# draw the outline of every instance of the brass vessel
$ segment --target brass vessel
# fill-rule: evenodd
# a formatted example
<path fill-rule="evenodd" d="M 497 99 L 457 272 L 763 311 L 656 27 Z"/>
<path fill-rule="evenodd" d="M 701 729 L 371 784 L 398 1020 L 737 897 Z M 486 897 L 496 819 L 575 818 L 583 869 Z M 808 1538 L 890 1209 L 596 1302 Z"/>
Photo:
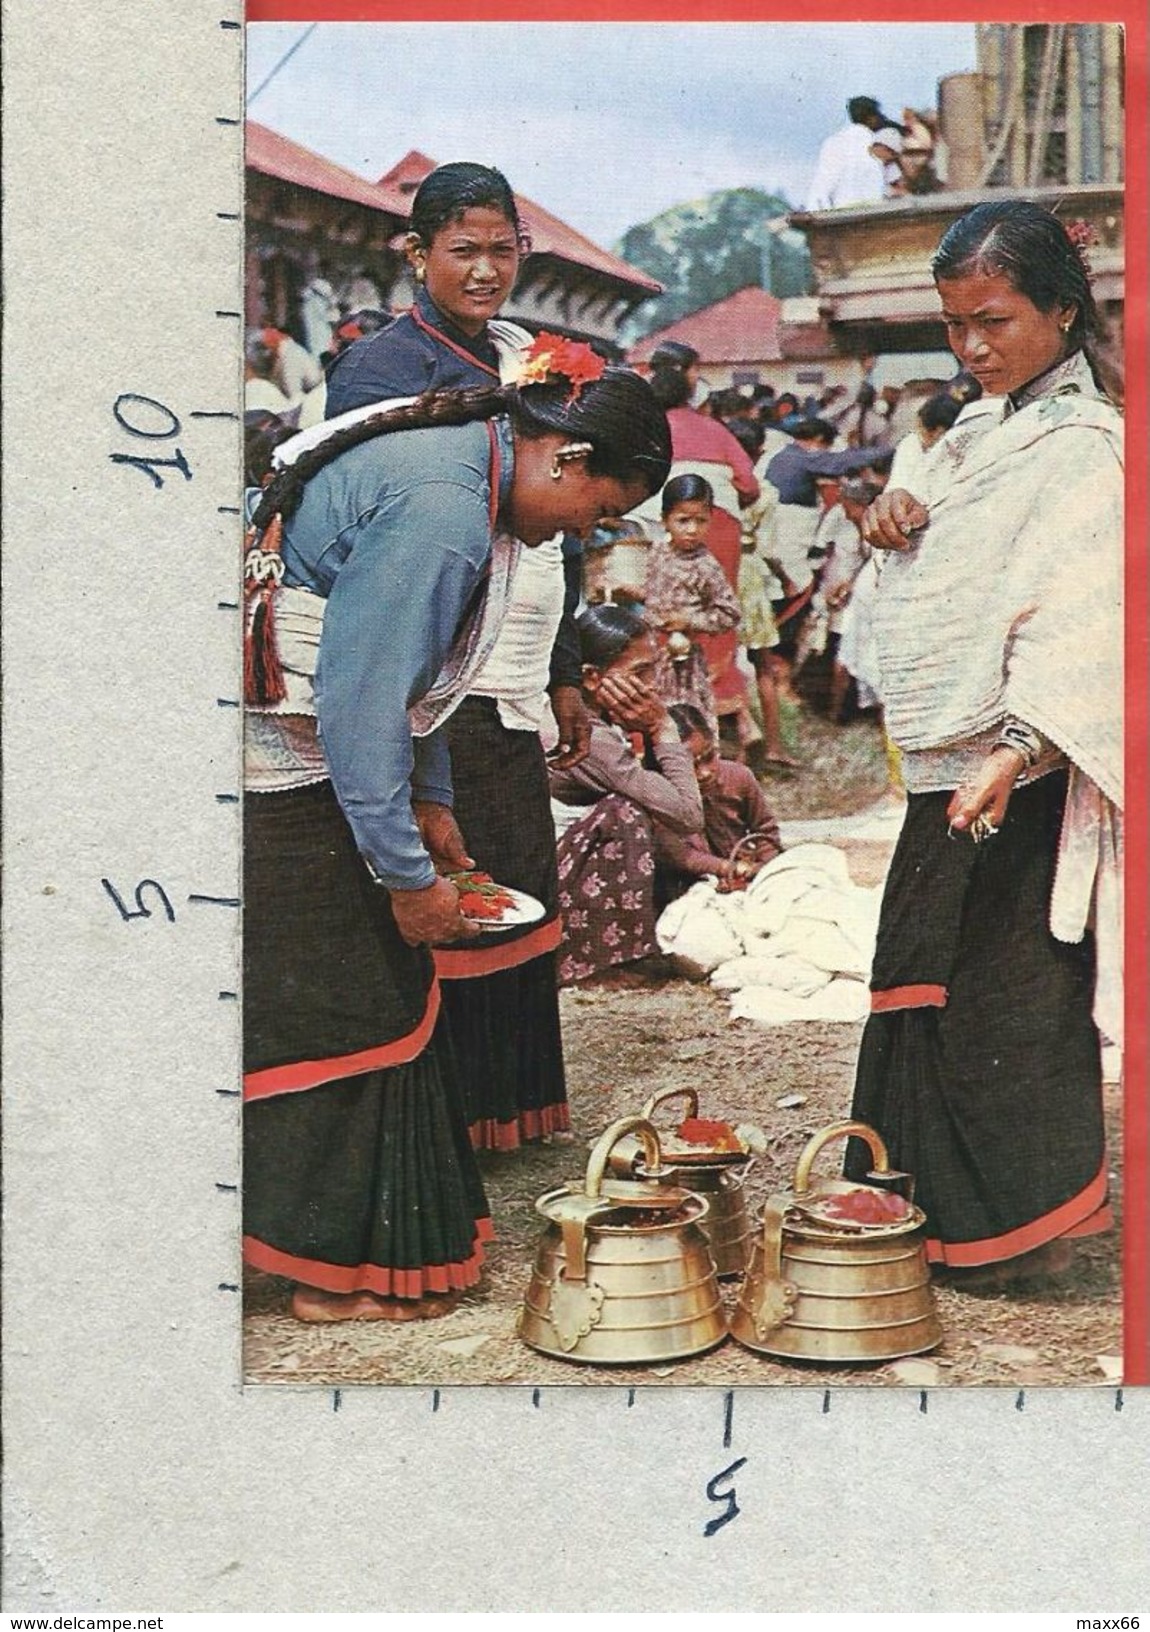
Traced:
<path fill-rule="evenodd" d="M 595 1364 L 658 1364 L 700 1353 L 723 1341 L 726 1323 L 710 1251 L 700 1225 L 707 1212 L 707 1201 L 683 1188 L 620 1178 L 604 1183 L 609 1157 L 617 1142 L 630 1133 L 638 1136 L 645 1169 L 652 1177 L 661 1176 L 661 1154 L 657 1132 L 649 1120 L 629 1116 L 610 1125 L 590 1153 L 583 1190 L 568 1186 L 543 1194 L 535 1205 L 546 1221 L 518 1324 L 519 1336 L 532 1347 L 554 1357 Z"/>
<path fill-rule="evenodd" d="M 745 1183 L 755 1159 L 747 1153 L 713 1152 L 701 1148 L 697 1154 L 664 1153 L 665 1164 L 657 1175 L 652 1175 L 645 1166 L 639 1140 L 633 1136 L 619 1140 L 609 1158 L 609 1171 L 614 1175 L 646 1181 L 653 1188 L 660 1185 L 685 1188 L 707 1199 L 709 1209 L 702 1227 L 708 1239 L 719 1279 L 734 1279 L 745 1273 L 752 1242 L 753 1228 L 745 1197 Z M 643 1105 L 640 1116 L 651 1121 L 657 1109 L 674 1099 L 686 1100 L 688 1118 L 698 1117 L 699 1097 L 694 1088 L 671 1087 L 652 1095 Z"/>
<path fill-rule="evenodd" d="M 830 1197 L 860 1190 L 881 1196 L 909 1177 L 891 1172 L 885 1146 L 877 1132 L 861 1122 L 845 1121 L 828 1126 L 809 1141 L 797 1161 L 792 1191 L 771 1196 L 766 1202 L 747 1274 L 731 1324 L 731 1334 L 744 1346 L 776 1357 L 828 1362 L 880 1361 L 924 1352 L 936 1346 L 943 1335 L 931 1292 L 924 1240 L 925 1214 L 911 1204 L 905 1218 L 880 1224 L 849 1223 L 827 1216 L 821 1209 Z M 874 1163 L 870 1177 L 885 1183 L 868 1187 L 837 1179 L 810 1179 L 814 1160 L 827 1143 L 853 1135 L 868 1142 Z"/>

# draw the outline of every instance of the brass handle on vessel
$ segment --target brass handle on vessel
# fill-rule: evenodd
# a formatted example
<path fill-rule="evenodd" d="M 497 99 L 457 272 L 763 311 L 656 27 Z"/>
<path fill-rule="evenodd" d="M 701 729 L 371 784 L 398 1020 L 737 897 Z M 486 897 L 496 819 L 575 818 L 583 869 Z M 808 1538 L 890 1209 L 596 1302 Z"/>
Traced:
<path fill-rule="evenodd" d="M 662 1167 L 662 1155 L 657 1130 L 646 1117 L 634 1115 L 620 1119 L 609 1125 L 595 1145 L 590 1155 L 586 1172 L 585 1193 L 590 1198 L 599 1198 L 608 1160 L 612 1148 L 627 1134 L 637 1134 L 642 1144 L 644 1161 L 648 1170 L 656 1170 Z"/>
<path fill-rule="evenodd" d="M 880 1135 L 871 1127 L 858 1121 L 848 1120 L 830 1125 L 812 1137 L 801 1153 L 796 1164 L 793 1187 L 796 1198 L 805 1195 L 809 1190 L 812 1166 L 816 1158 L 825 1145 L 841 1138 L 854 1135 L 868 1143 L 873 1159 L 873 1173 L 884 1174 L 890 1172 L 888 1152 Z"/>
<path fill-rule="evenodd" d="M 773 1331 L 790 1319 L 793 1313 L 797 1291 L 794 1283 L 784 1280 L 782 1273 L 782 1239 L 789 1198 L 785 1196 L 771 1196 L 764 1205 L 762 1220 L 762 1255 L 759 1280 L 747 1308 L 760 1340 L 765 1341 Z"/>
<path fill-rule="evenodd" d="M 650 1122 L 639 1116 L 629 1116 L 618 1120 L 608 1126 L 591 1151 L 585 1177 L 584 1196 L 572 1198 L 571 1210 L 560 1221 L 566 1261 L 565 1279 L 582 1283 L 586 1278 L 586 1228 L 588 1219 L 598 1210 L 588 1204 L 602 1199 L 602 1185 L 611 1151 L 622 1138 L 633 1132 L 639 1137 L 648 1168 L 661 1168 L 661 1151 L 656 1130 Z M 603 1200 L 603 1207 L 611 1205 Z"/>
<path fill-rule="evenodd" d="M 646 1101 L 641 1112 L 642 1117 L 652 1119 L 656 1108 L 676 1098 L 684 1098 L 688 1103 L 688 1117 L 694 1118 L 698 1116 L 699 1104 L 697 1091 L 692 1087 L 669 1087 L 657 1092 Z"/>

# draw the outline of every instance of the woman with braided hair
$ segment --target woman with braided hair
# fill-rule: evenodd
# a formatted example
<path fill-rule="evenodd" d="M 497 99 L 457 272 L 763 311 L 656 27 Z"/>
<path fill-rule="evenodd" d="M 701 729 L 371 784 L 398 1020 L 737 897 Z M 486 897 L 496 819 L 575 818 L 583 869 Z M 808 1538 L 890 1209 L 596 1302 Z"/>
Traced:
<path fill-rule="evenodd" d="M 495 641 L 518 554 L 565 528 L 588 529 L 600 516 L 621 514 L 663 485 L 671 457 L 667 425 L 645 382 L 626 370 L 609 369 L 599 378 L 432 394 L 367 416 L 311 446 L 314 431 L 277 451 L 284 466 L 256 508 L 248 555 L 247 798 L 245 813 L 245 1254 L 249 1264 L 295 1281 L 292 1313 L 307 1320 L 421 1318 L 440 1312 L 477 1279 L 490 1221 L 467 1130 L 450 1043 L 437 1023 L 439 995 L 431 948 L 466 934 L 456 889 L 444 875 L 470 864 L 452 814 L 450 770 L 442 728 Z"/>
<path fill-rule="evenodd" d="M 863 516 L 863 536 L 883 555 L 872 616 L 887 729 L 900 750 L 909 806 L 885 888 L 853 1112 L 884 1135 L 896 1167 L 915 1174 L 933 1259 L 967 1281 L 1000 1286 L 1069 1268 L 1075 1239 L 1109 1227 L 1099 1034 L 1121 1038 L 1122 571 L 1123 465 L 1121 419 L 1104 393 L 1095 353 L 1099 329 L 1085 258 L 1073 232 L 1036 202 L 1007 199 L 981 204 L 950 226 L 932 264 L 951 349 L 984 391 L 934 447 L 911 492 L 889 488 Z M 872 1163 L 862 1145 L 849 1151 L 851 1176 L 861 1177 Z"/>

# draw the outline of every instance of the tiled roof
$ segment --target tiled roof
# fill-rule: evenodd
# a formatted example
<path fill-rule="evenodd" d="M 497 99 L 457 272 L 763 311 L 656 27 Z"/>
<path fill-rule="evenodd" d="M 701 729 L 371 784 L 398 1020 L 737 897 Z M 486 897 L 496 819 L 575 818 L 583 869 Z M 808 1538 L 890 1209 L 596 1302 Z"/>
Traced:
<path fill-rule="evenodd" d="M 651 277 L 606 251 L 535 202 L 516 192 L 515 197 L 521 220 L 531 239 L 534 252 L 551 255 L 575 265 L 585 267 L 617 280 L 653 293 L 660 293 L 663 286 Z M 435 161 L 413 149 L 381 178 L 379 185 L 409 194 L 435 166 Z"/>
<path fill-rule="evenodd" d="M 370 182 L 258 123 L 247 120 L 245 132 L 245 165 L 258 172 L 307 190 L 341 198 L 394 217 L 401 223 L 408 217 L 410 201 L 396 189 Z"/>
<path fill-rule="evenodd" d="M 779 339 L 780 300 L 761 287 L 751 286 L 691 314 L 643 338 L 627 354 L 628 363 L 646 363 L 660 343 L 671 340 L 688 345 L 698 353 L 701 362 L 734 364 L 781 360 L 783 355 Z"/>

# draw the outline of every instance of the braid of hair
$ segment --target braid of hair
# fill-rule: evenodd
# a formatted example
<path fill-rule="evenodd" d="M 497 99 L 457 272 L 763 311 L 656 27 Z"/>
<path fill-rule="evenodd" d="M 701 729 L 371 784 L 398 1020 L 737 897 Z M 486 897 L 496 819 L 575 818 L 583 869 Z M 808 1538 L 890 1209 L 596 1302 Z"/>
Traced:
<path fill-rule="evenodd" d="M 271 706 L 286 700 L 286 682 L 279 656 L 275 624 L 275 602 L 285 569 L 281 551 L 284 520 L 294 513 L 312 476 L 347 450 L 394 431 L 456 425 L 488 420 L 509 409 L 509 393 L 501 388 L 478 388 L 429 392 L 410 403 L 384 409 L 336 432 L 277 473 L 265 488 L 244 539 L 244 700 L 255 706 Z"/>
<path fill-rule="evenodd" d="M 505 388 L 481 387 L 427 392 L 410 403 L 383 410 L 346 427 L 308 451 L 276 474 L 267 486 L 252 517 L 252 526 L 260 536 L 276 515 L 287 520 L 298 507 L 307 484 L 317 472 L 345 452 L 379 436 L 396 431 L 458 425 L 487 420 L 509 411 L 509 394 Z"/>

